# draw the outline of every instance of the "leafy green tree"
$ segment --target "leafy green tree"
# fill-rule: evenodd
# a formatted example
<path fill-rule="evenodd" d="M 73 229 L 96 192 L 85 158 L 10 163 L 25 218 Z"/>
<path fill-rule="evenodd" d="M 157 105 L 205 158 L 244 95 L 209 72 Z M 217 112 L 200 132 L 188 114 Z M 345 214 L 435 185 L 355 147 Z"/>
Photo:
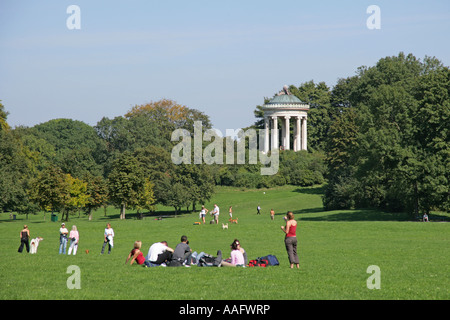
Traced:
<path fill-rule="evenodd" d="M 130 152 L 125 152 L 122 156 L 116 159 L 113 163 L 112 170 L 108 177 L 109 198 L 116 206 L 121 208 L 120 219 L 125 219 L 126 209 L 128 207 L 137 207 L 145 192 L 146 181 L 139 163 L 136 158 L 132 156 Z"/>
<path fill-rule="evenodd" d="M 32 180 L 31 185 L 31 198 L 44 212 L 51 211 L 51 212 L 63 210 L 69 198 L 70 186 L 66 174 L 59 168 L 55 166 L 48 166 L 47 168 L 40 172 L 37 177 Z"/>
<path fill-rule="evenodd" d="M 66 174 L 65 178 L 68 186 L 68 192 L 67 196 L 63 205 L 63 212 L 61 220 L 68 221 L 69 219 L 69 214 L 79 211 L 86 206 L 89 200 L 89 196 L 87 193 L 87 183 L 77 178 L 72 177 L 70 174 Z"/>
<path fill-rule="evenodd" d="M 8 112 L 6 112 L 6 111 L 3 104 L 1 103 L 1 99 L 0 102 L 0 131 L 5 131 L 10 129 L 10 128 L 6 120 L 7 120 Z"/>
<path fill-rule="evenodd" d="M 28 148 L 24 146 L 23 142 L 19 136 L 15 134 L 15 131 L 10 128 L 6 121 L 7 114 L 0 103 L 0 120 L 2 123 L 0 130 L 0 211 L 15 212 L 29 214 L 37 211 L 37 207 L 31 202 L 29 194 L 30 184 L 31 179 L 35 173 L 35 155 Z"/>
<path fill-rule="evenodd" d="M 86 181 L 87 184 L 86 193 L 88 196 L 87 203 L 85 204 L 85 208 L 87 212 L 90 222 L 92 219 L 92 212 L 98 209 L 107 205 L 108 201 L 108 187 L 106 182 L 104 178 L 100 176 L 95 176 L 91 174 L 87 174 L 83 177 L 83 181 Z"/>
<path fill-rule="evenodd" d="M 141 192 L 138 194 L 138 198 L 136 202 L 133 206 L 134 209 L 136 209 L 139 216 L 142 220 L 142 214 L 141 210 L 145 209 L 149 211 L 154 210 L 154 205 L 156 201 L 155 196 L 154 198 L 153 183 L 149 180 L 151 179 L 146 178 L 144 181 L 144 185 Z"/>
<path fill-rule="evenodd" d="M 308 143 L 309 149 L 320 150 L 324 150 L 329 128 L 332 120 L 337 114 L 331 107 L 331 92 L 329 87 L 324 82 L 314 83 L 314 81 L 310 81 L 301 84 L 299 87 L 291 86 L 289 87 L 291 93 L 296 96 L 302 101 L 309 104 L 310 108 L 308 112 Z"/>
<path fill-rule="evenodd" d="M 41 170 L 50 163 L 60 168 L 65 172 L 70 174 L 74 177 L 79 178 L 87 173 L 98 175 L 103 175 L 103 166 L 107 159 L 106 146 L 105 142 L 98 136 L 94 128 L 80 121 L 76 121 L 69 119 L 54 119 L 30 128 L 26 128 L 22 127 L 17 130 L 25 144 L 31 151 L 39 153 L 39 166 Z"/>

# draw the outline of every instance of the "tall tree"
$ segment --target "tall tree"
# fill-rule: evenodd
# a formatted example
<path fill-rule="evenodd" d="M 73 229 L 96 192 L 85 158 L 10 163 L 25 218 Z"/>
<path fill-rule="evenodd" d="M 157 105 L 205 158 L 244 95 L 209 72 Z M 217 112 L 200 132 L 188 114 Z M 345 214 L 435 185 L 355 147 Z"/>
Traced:
<path fill-rule="evenodd" d="M 87 174 L 83 177 L 83 181 L 86 181 L 87 185 L 86 193 L 88 196 L 87 204 L 86 202 L 85 206 L 90 222 L 92 219 L 92 212 L 97 209 L 103 206 L 106 206 L 108 201 L 108 187 L 106 182 L 103 177 L 99 176 L 94 176 L 91 174 Z"/>
<path fill-rule="evenodd" d="M 20 136 L 16 134 L 9 126 L 6 120 L 7 113 L 4 109 L 0 102 L 0 211 L 16 212 L 21 213 L 32 213 L 37 211 L 37 207 L 31 202 L 29 194 L 30 182 L 35 173 L 35 168 L 36 164 L 35 159 L 36 154 L 32 153 L 24 144 Z"/>
<path fill-rule="evenodd" d="M 121 209 L 120 214 L 120 219 L 126 219 L 126 207 L 136 207 L 142 200 L 144 193 L 150 194 L 145 189 L 148 185 L 138 161 L 131 153 L 125 152 L 122 156 L 116 159 L 113 163 L 112 170 L 108 177 L 109 198 L 115 205 Z"/>
<path fill-rule="evenodd" d="M 63 209 L 69 198 L 70 187 L 65 173 L 59 168 L 55 166 L 48 166 L 47 168 L 40 172 L 36 178 L 32 180 L 31 196 L 32 200 L 45 212 L 48 211 L 59 211 Z M 45 220 L 45 213 L 44 218 Z"/>

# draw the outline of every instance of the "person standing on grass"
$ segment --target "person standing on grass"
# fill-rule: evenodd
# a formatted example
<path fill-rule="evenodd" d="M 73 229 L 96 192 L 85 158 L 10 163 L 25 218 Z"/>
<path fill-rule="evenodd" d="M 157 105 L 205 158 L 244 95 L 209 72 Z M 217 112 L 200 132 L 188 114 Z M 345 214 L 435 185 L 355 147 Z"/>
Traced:
<path fill-rule="evenodd" d="M 285 246 L 287 251 L 291 270 L 293 267 L 295 263 L 299 270 L 299 259 L 297 253 L 297 236 L 296 238 L 297 221 L 295 221 L 293 213 L 289 211 L 286 216 L 286 226 L 281 226 L 282 231 L 285 233 Z"/>
<path fill-rule="evenodd" d="M 68 255 L 71 255 L 73 249 L 73 255 L 76 255 L 78 247 L 79 239 L 79 232 L 77 231 L 77 227 L 74 225 L 73 225 L 69 235 L 71 242 L 70 247 L 69 245 Z"/>
<path fill-rule="evenodd" d="M 203 224 L 205 224 L 205 218 L 208 211 L 209 210 L 205 208 L 203 204 L 202 207 L 202 208 L 200 212 L 200 217 L 202 220 Z"/>
<path fill-rule="evenodd" d="M 104 242 L 102 247 L 101 254 L 103 254 L 106 246 L 107 243 L 108 245 L 108 254 L 112 253 L 111 252 L 111 249 L 113 246 L 114 231 L 109 222 L 104 232 Z"/>
<path fill-rule="evenodd" d="M 229 209 L 229 219 L 232 219 L 232 206 L 230 206 Z"/>
<path fill-rule="evenodd" d="M 271 209 L 270 212 L 271 219 L 273 222 L 274 218 L 275 213 L 273 209 Z"/>
<path fill-rule="evenodd" d="M 219 217 L 220 211 L 218 206 L 216 205 L 218 204 L 214 204 L 214 208 L 212 212 L 210 213 L 214 216 L 214 220 L 217 225 L 219 222 Z"/>
<path fill-rule="evenodd" d="M 29 242 L 30 235 L 29 230 L 27 225 L 24 225 L 24 226 L 20 233 L 20 242 L 21 242 L 20 246 L 18 250 L 19 253 L 22 253 L 24 245 L 26 246 L 27 253 L 29 253 L 30 249 Z"/>
<path fill-rule="evenodd" d="M 67 238 L 67 237 L 69 233 L 66 227 L 65 228 L 65 223 L 62 223 L 59 231 L 60 233 L 60 241 L 59 254 L 66 254 Z"/>
<path fill-rule="evenodd" d="M 259 204 L 257 207 L 257 215 L 261 214 L 260 213 L 261 208 Z"/>

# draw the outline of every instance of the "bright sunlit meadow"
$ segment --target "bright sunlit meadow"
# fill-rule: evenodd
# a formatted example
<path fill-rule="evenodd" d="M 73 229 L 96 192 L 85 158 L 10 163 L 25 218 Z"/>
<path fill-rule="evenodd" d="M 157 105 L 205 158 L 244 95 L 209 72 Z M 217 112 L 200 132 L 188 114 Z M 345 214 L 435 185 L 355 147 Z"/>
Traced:
<path fill-rule="evenodd" d="M 337 299 L 449 299 L 450 223 L 439 221 L 448 218 L 442 214 L 432 215 L 429 223 L 410 221 L 402 214 L 393 214 L 370 210 L 322 211 L 321 187 L 305 188 L 285 186 L 279 188 L 260 190 L 245 190 L 237 188 L 219 188 L 211 201 L 205 205 L 210 210 L 216 202 L 221 210 L 219 225 L 193 225 L 198 219 L 198 212 L 184 213 L 174 217 L 170 208 L 159 208 L 155 215 L 138 220 L 134 212 L 127 212 L 127 220 L 118 220 L 119 211 L 111 207 L 105 212 L 99 209 L 91 222 L 84 214 L 72 216 L 66 224 L 69 230 L 75 224 L 81 234 L 77 256 L 58 255 L 60 220 L 52 223 L 49 213 L 28 216 L 20 215 L 12 221 L 7 213 L 0 214 L 0 299 L 108 299 L 220 300 Z M 225 257 L 229 257 L 231 241 L 238 237 L 250 260 L 270 253 L 276 255 L 280 262 L 280 266 L 264 268 L 166 267 L 145 268 L 137 265 L 125 265 L 126 258 L 135 240 L 142 240 L 145 255 L 152 243 L 165 240 L 174 248 L 182 235 L 187 235 L 193 251 L 215 254 L 220 249 Z M 290 270 L 280 227 L 286 210 L 292 210 L 299 225 L 297 233 L 299 241 L 300 270 Z M 36 255 L 16 252 L 20 244 L 19 233 L 25 223 L 29 226 L 31 237 L 43 236 Z M 100 255 L 104 228 L 109 221 L 115 232 L 114 246 L 111 255 Z M 71 274 L 66 272 L 70 265 L 79 266 L 81 273 L 81 289 L 68 289 L 67 281 Z M 368 289 L 366 280 L 372 275 L 366 271 L 370 265 L 378 266 L 381 272 L 380 289 Z M 238 224 L 229 224 L 229 230 L 222 230 L 221 222 L 228 220 L 228 207 L 233 205 L 233 216 L 238 218 Z M 276 211 L 275 220 L 271 222 L 269 212 L 272 207 Z M 262 209 L 262 215 L 255 214 L 258 203 Z M 162 220 L 154 220 L 158 216 L 163 216 Z"/>

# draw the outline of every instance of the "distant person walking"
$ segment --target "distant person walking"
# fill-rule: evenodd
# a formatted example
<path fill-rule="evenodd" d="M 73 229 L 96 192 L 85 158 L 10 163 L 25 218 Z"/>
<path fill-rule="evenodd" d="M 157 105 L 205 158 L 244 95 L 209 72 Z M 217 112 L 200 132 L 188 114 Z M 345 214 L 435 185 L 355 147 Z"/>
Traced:
<path fill-rule="evenodd" d="M 112 247 L 114 246 L 113 241 L 114 235 L 115 237 L 114 231 L 109 222 L 104 232 L 104 242 L 102 247 L 101 254 L 103 254 L 106 246 L 108 243 L 108 254 L 112 253 L 111 252 Z"/>
<path fill-rule="evenodd" d="M 21 253 L 22 253 L 24 245 L 26 246 L 26 249 L 29 254 L 30 248 L 29 243 L 30 235 L 29 230 L 27 225 L 24 225 L 23 228 L 20 233 L 20 247 L 18 248 L 18 252 Z"/>
<path fill-rule="evenodd" d="M 259 216 L 261 208 L 259 204 L 257 207 L 257 213 Z"/>
<path fill-rule="evenodd" d="M 290 264 L 291 270 L 295 263 L 299 270 L 299 260 L 297 252 L 297 236 L 296 238 L 297 221 L 295 221 L 293 213 L 289 211 L 286 216 L 286 226 L 281 226 L 281 228 L 285 234 L 285 245 L 287 252 Z"/>
<path fill-rule="evenodd" d="M 274 220 L 274 217 L 275 213 L 273 209 L 271 209 L 270 212 L 271 220 Z"/>

